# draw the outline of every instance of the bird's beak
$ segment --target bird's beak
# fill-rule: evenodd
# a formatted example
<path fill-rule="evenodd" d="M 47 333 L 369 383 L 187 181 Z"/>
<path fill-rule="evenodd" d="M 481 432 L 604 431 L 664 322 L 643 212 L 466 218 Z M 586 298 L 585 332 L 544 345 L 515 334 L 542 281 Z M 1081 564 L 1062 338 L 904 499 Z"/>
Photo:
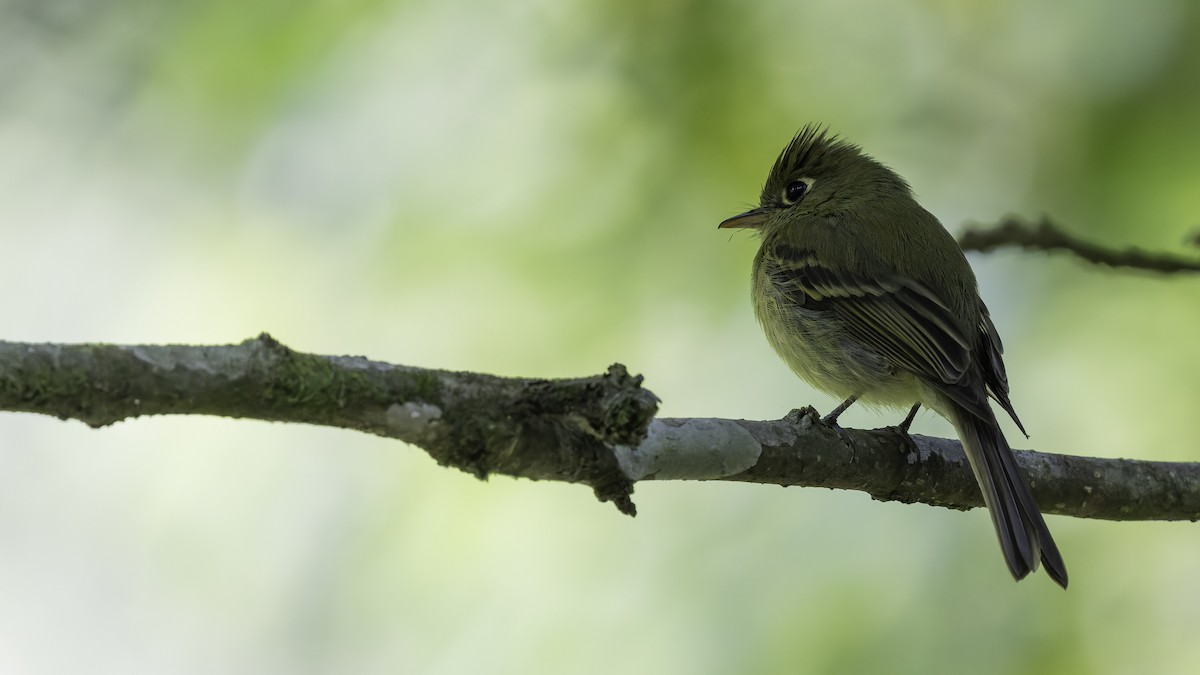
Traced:
<path fill-rule="evenodd" d="M 767 215 L 766 209 L 759 207 L 745 212 L 727 219 L 722 222 L 718 225 L 718 229 L 743 228 L 759 228 L 765 220 Z"/>

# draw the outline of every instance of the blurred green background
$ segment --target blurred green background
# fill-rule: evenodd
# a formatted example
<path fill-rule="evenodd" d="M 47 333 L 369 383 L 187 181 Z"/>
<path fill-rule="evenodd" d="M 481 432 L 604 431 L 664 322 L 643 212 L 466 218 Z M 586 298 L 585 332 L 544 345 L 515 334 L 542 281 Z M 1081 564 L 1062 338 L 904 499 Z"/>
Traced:
<path fill-rule="evenodd" d="M 663 399 L 662 415 L 775 418 L 800 405 L 834 405 L 792 376 L 770 351 L 751 316 L 747 284 L 755 239 L 716 231 L 716 223 L 753 202 L 776 154 L 804 122 L 824 122 L 900 172 L 950 229 L 1008 214 L 1050 215 L 1097 242 L 1179 251 L 1200 217 L 1200 6 L 1183 0 L 1036 2 L 556 2 L 1 0 L 0 21 L 0 337 L 13 341 L 228 344 L 267 330 L 296 349 L 416 365 L 538 377 L 591 375 L 620 360 Z M 1041 575 L 1012 584 L 985 514 L 874 502 L 860 493 L 709 483 L 639 484 L 637 519 L 624 518 L 581 487 L 496 478 L 480 483 L 398 443 L 345 431 L 199 417 L 142 419 L 95 432 L 78 423 L 0 414 L 0 671 L 6 673 L 825 673 L 1200 673 L 1200 534 L 1194 524 L 1111 523 L 1049 517 L 1072 574 L 1068 593 Z M 1038 449 L 1089 455 L 1200 461 L 1195 413 L 1200 396 L 1200 281 L 1105 272 L 1061 258 L 1001 252 L 972 259 L 1006 345 L 1014 400 Z M 842 419 L 849 426 L 886 426 L 900 418 L 855 408 Z M 917 432 L 950 435 L 936 415 L 922 415 Z"/>

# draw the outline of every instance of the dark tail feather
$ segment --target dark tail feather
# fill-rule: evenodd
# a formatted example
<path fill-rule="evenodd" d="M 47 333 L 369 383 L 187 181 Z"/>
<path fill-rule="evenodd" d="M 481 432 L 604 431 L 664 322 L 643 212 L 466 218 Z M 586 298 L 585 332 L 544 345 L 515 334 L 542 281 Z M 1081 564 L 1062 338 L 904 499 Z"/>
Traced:
<path fill-rule="evenodd" d="M 1040 511 L 1033 499 L 1023 473 L 1016 464 L 1015 458 L 993 415 L 985 419 L 958 408 L 953 420 L 989 510 L 1007 563 L 1014 577 L 1019 580 L 1038 568 L 1039 559 L 1053 580 L 1065 589 L 1069 583 L 1065 565 Z"/>

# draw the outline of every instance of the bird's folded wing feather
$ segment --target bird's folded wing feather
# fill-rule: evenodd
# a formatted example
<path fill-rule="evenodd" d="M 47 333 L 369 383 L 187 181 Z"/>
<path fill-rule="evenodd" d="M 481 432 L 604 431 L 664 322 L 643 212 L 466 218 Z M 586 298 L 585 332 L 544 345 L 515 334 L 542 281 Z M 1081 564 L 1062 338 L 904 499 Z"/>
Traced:
<path fill-rule="evenodd" d="M 981 364 L 985 382 L 991 395 L 1008 414 L 1023 434 L 1028 435 L 1016 413 L 1009 397 L 1009 386 L 1002 356 L 1003 352 L 1003 345 L 985 304 L 981 302 L 980 325 L 981 345 L 980 350 L 984 358 Z"/>
<path fill-rule="evenodd" d="M 870 276 L 834 270 L 822 264 L 812 254 L 777 248 L 772 254 L 772 277 L 777 289 L 798 305 L 812 310 L 832 312 L 843 324 L 849 337 L 893 362 L 896 366 L 919 376 L 976 414 L 987 416 L 986 401 L 981 391 L 965 385 L 966 375 L 972 367 L 972 335 L 967 334 L 943 300 L 927 287 L 915 281 L 896 277 Z"/>

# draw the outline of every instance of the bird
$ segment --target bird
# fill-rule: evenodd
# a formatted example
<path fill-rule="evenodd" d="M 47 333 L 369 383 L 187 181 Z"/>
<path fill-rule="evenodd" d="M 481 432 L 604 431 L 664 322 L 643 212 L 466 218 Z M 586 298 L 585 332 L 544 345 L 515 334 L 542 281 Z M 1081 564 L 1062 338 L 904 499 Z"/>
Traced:
<path fill-rule="evenodd" d="M 770 345 L 795 373 L 821 391 L 845 401 L 822 419 L 836 428 L 837 417 L 855 401 L 876 407 L 910 409 L 900 429 L 905 433 L 921 406 L 937 412 L 954 426 L 990 514 L 1007 566 L 1017 581 L 1044 565 L 1047 575 L 1065 590 L 1069 582 L 1065 564 L 988 399 L 994 400 L 1025 433 L 1010 398 L 1001 338 L 979 293 L 977 279 L 961 248 L 937 218 L 919 204 L 907 182 L 897 173 L 821 125 L 804 125 L 779 155 L 766 178 L 758 206 L 721 222 L 719 228 L 747 228 L 758 233 L 760 245 L 752 264 L 752 297 L 755 314 Z"/>

